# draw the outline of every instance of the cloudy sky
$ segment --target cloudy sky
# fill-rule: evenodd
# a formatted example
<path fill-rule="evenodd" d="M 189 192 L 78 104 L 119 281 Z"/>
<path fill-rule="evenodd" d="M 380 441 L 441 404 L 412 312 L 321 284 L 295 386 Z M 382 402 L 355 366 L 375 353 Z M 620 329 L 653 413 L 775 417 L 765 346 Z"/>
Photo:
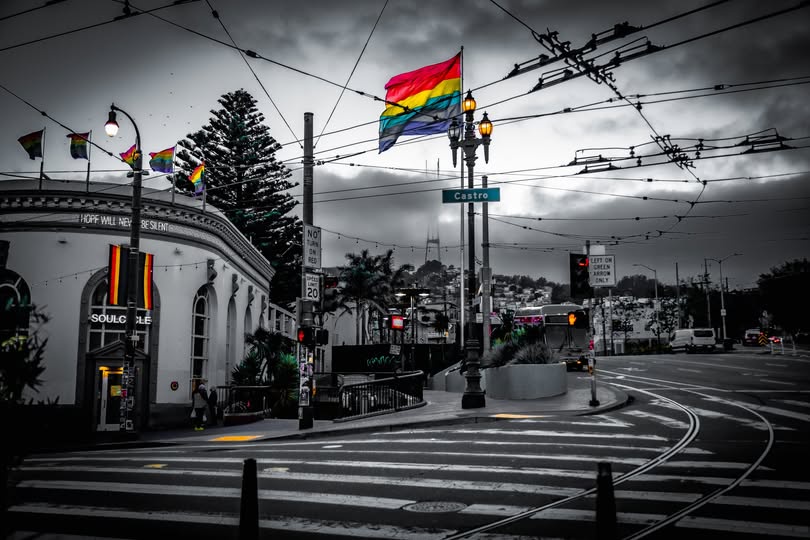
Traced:
<path fill-rule="evenodd" d="M 46 0 L 4 0 L 0 5 L 0 178 L 38 175 L 39 161 L 30 161 L 16 138 L 46 127 L 45 170 L 53 178 L 83 179 L 86 162 L 69 158 L 67 131 L 38 112 L 38 108 L 76 132 L 93 130 L 93 140 L 117 155 L 131 146 L 135 135 L 125 119 L 117 138 L 107 138 L 102 130 L 112 101 L 136 119 L 145 152 L 163 150 L 206 123 L 219 95 L 243 87 L 256 98 L 274 137 L 284 146 L 278 154 L 300 182 L 304 112 L 314 112 L 316 151 L 314 222 L 324 229 L 324 265 L 341 264 L 347 251 L 396 249 L 398 263 L 423 263 L 427 237 L 440 237 L 442 263 L 459 265 L 460 207 L 441 203 L 441 190 L 460 187 L 460 169 L 454 169 L 446 135 L 402 139 L 384 154 L 377 153 L 377 126 L 385 84 L 392 76 L 450 58 L 463 47 L 463 87 L 472 90 L 479 106 L 476 121 L 485 110 L 494 124 L 489 164 L 480 151 L 474 174 L 501 188 L 501 202 L 489 204 L 492 271 L 567 281 L 567 252 L 581 251 L 586 239 L 616 255 L 618 276 L 650 272 L 634 263 L 656 268 L 661 281 L 674 283 L 676 262 L 682 279 L 699 275 L 705 258 L 720 259 L 739 252 L 722 265 L 731 288 L 754 286 L 758 275 L 785 261 L 810 255 L 810 69 L 806 8 L 766 18 L 800 1 L 594 1 L 485 0 L 420 2 L 372 0 L 285 2 L 253 0 L 208 0 L 172 6 L 169 0 L 132 1 L 130 11 L 162 9 L 118 20 L 126 3 L 113 0 L 68 0 L 38 10 Z M 585 57 L 598 65 L 645 50 L 647 42 L 662 49 L 612 68 L 615 90 L 582 76 L 530 92 L 539 82 L 559 79 L 564 64 L 558 62 L 503 80 L 518 63 L 528 67 L 546 50 L 534 37 L 554 32 L 574 48 L 623 21 L 643 30 L 603 44 Z M 120 162 L 95 150 L 92 156 L 93 181 L 127 182 Z M 683 168 L 669 162 L 653 137 L 670 136 L 664 148 L 679 147 L 695 166 Z M 615 169 L 583 172 L 588 159 L 628 158 L 609 162 Z M 262 58 L 245 60 L 231 47 L 229 34 L 240 48 L 256 51 Z M 153 178 L 144 185 L 165 189 L 165 178 Z M 711 3 L 719 5 L 682 17 L 678 16 Z M 709 261 L 713 281 L 719 279 L 717 263 Z M 757 22 L 705 36 L 759 18 Z M 617 91 L 640 109 L 617 98 Z M 429 258 L 438 258 L 434 243 Z M 291 192 L 300 200 L 301 186 Z"/>

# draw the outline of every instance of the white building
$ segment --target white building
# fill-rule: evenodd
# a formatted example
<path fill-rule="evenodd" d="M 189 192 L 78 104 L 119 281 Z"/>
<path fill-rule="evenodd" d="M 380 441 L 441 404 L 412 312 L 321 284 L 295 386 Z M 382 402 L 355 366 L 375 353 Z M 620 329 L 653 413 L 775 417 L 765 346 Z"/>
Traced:
<path fill-rule="evenodd" d="M 126 307 L 107 305 L 109 245 L 130 243 L 131 187 L 93 182 L 88 193 L 84 182 L 45 181 L 41 191 L 33 181 L 0 181 L 0 242 L 8 257 L 0 256 L 1 298 L 28 296 L 33 304 L 52 317 L 42 331 L 48 339 L 42 385 L 34 399 L 59 399 L 59 404 L 72 408 L 79 430 L 117 430 Z M 187 423 L 193 379 L 207 379 L 209 386 L 225 385 L 244 354 L 244 335 L 262 325 L 294 338 L 295 315 L 269 304 L 269 288 L 275 269 L 217 209 L 192 198 L 144 188 L 140 250 L 154 255 L 153 289 L 154 303 L 152 311 L 140 310 L 136 329 L 141 336 L 136 353 L 135 425 L 137 429 Z"/>

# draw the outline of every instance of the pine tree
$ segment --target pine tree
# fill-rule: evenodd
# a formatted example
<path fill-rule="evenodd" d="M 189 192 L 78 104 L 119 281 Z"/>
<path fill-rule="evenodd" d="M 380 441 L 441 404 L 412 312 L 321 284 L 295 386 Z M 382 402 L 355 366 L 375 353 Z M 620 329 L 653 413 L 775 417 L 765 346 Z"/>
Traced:
<path fill-rule="evenodd" d="M 297 203 L 287 191 L 299 184 L 288 180 L 292 173 L 274 156 L 281 146 L 270 134 L 262 113 L 258 111 L 255 99 L 246 91 L 242 89 L 223 95 L 217 102 L 223 107 L 213 111 L 209 123 L 179 142 L 176 157 L 178 172 L 176 176 L 177 189 L 193 194 L 193 187 L 188 177 L 197 165 L 204 162 L 205 170 L 204 178 L 206 202 L 221 210 L 227 217 L 271 263 L 277 271 L 271 282 L 270 298 L 274 303 L 290 307 L 300 289 L 302 220 L 289 214 Z"/>

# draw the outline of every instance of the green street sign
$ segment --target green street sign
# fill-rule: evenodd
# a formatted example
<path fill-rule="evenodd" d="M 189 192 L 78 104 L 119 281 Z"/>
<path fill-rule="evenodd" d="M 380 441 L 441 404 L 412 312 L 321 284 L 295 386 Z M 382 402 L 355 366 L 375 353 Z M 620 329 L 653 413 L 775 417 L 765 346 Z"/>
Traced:
<path fill-rule="evenodd" d="M 442 203 L 464 203 L 487 202 L 500 202 L 500 188 L 477 188 L 475 189 L 464 189 L 442 190 Z"/>

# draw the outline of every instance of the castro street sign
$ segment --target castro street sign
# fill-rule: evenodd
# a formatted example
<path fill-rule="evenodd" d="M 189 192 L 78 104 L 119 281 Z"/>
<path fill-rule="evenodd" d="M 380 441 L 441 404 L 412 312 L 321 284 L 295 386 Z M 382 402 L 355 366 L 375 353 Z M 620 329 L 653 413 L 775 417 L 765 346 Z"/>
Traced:
<path fill-rule="evenodd" d="M 500 188 L 477 188 L 475 189 L 460 189 L 442 190 L 442 203 L 464 203 L 487 202 L 500 202 Z"/>

